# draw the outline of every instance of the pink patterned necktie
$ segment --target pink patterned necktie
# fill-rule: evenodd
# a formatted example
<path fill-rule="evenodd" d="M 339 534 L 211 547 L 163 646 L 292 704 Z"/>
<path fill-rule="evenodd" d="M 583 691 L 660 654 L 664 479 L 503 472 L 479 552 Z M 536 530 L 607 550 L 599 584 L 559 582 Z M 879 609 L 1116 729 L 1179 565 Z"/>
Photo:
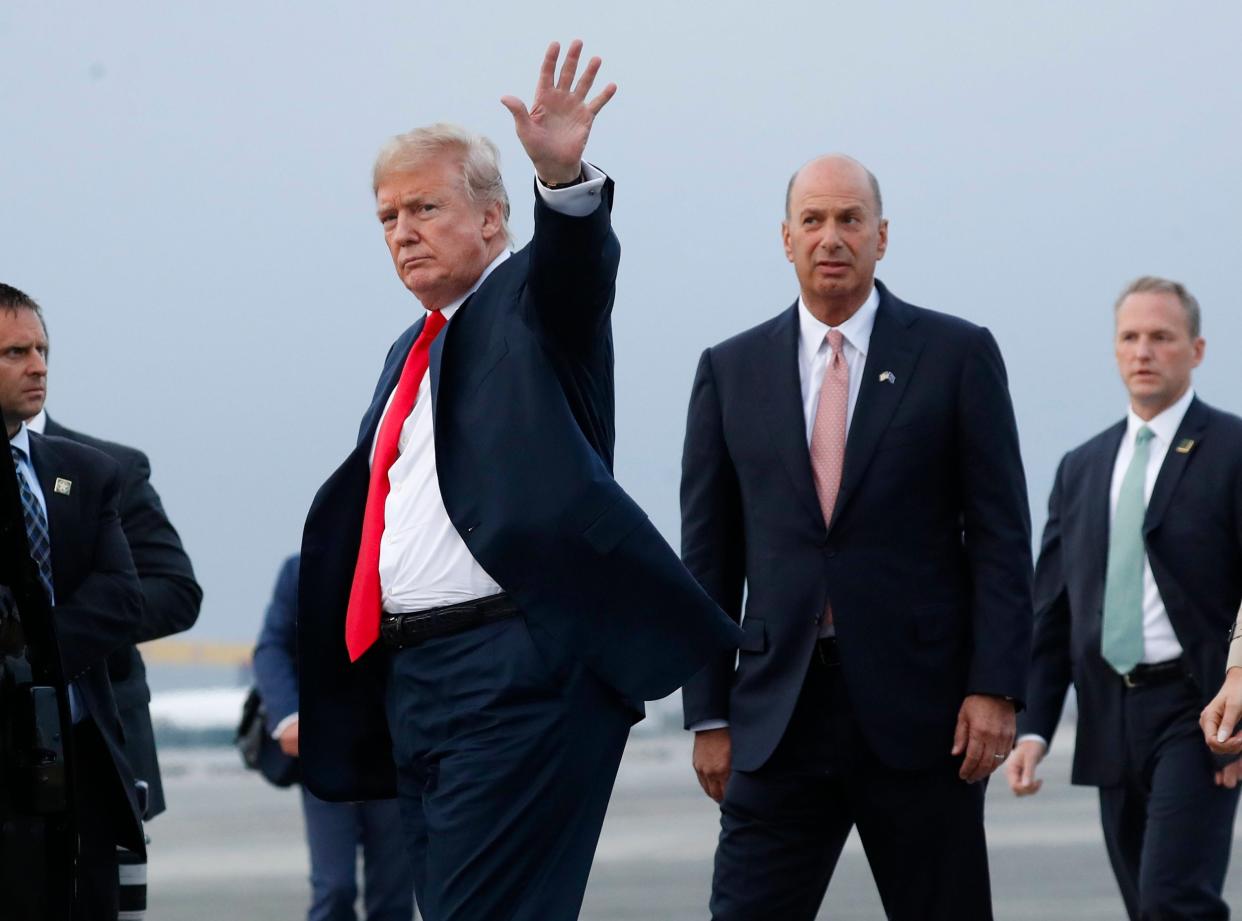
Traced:
<path fill-rule="evenodd" d="M 846 440 L 846 428 L 849 393 L 849 370 L 843 353 L 844 337 L 840 331 L 833 329 L 826 334 L 831 353 L 824 375 L 810 443 L 810 455 L 816 489 L 826 527 L 830 523 L 839 491 L 842 474 Z M 821 635 L 832 626 L 832 613 L 830 605 L 825 613 Z"/>

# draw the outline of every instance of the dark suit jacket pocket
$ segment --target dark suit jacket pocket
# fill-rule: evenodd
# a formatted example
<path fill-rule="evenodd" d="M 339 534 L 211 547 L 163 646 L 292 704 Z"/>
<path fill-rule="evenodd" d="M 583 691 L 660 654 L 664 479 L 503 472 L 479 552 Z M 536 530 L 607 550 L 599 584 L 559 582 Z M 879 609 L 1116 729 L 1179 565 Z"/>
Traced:
<path fill-rule="evenodd" d="M 891 426 L 885 430 L 880 443 L 880 448 L 890 448 L 898 446 L 907 446 L 921 442 L 930 444 L 934 441 L 936 429 L 928 420 L 918 419 L 913 421 L 895 426 Z"/>
<path fill-rule="evenodd" d="M 960 614 L 960 606 L 954 603 L 937 603 L 917 606 L 913 610 L 914 629 L 916 637 L 920 642 L 931 643 L 954 637 L 960 633 L 962 622 Z"/>
<path fill-rule="evenodd" d="M 762 653 L 766 651 L 767 647 L 765 621 L 747 616 L 742 622 L 743 638 L 739 648 L 742 653 Z"/>
<path fill-rule="evenodd" d="M 641 508 L 627 498 L 622 498 L 610 506 L 583 532 L 586 539 L 598 553 L 605 554 L 611 552 L 617 545 L 647 518 Z"/>

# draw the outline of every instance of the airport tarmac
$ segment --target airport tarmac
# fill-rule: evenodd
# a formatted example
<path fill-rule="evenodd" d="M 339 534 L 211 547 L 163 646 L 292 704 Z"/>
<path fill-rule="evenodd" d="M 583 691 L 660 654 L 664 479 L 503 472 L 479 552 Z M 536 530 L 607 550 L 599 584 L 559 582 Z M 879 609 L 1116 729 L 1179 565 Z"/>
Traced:
<path fill-rule="evenodd" d="M 306 916 L 307 870 L 298 791 L 269 788 L 257 775 L 243 771 L 231 748 L 166 750 L 162 754 L 169 811 L 151 823 L 149 918 L 155 921 L 291 921 Z M 689 770 L 689 738 L 682 735 L 634 738 L 623 763 L 581 916 L 588 921 L 701 921 L 707 917 L 706 905 L 718 818 L 715 805 L 701 794 Z M 1044 767 L 1045 788 L 1035 798 L 1016 801 L 999 775 L 989 789 L 987 810 L 995 911 L 997 921 L 1114 921 L 1125 916 L 1105 857 L 1093 790 L 1068 786 L 1070 739 L 1059 737 Z M 839 921 L 884 918 L 862 850 L 855 836 L 848 844 L 818 918 Z M 1227 896 L 1234 905 L 1242 898 L 1242 875 L 1234 870 L 1227 881 Z"/>

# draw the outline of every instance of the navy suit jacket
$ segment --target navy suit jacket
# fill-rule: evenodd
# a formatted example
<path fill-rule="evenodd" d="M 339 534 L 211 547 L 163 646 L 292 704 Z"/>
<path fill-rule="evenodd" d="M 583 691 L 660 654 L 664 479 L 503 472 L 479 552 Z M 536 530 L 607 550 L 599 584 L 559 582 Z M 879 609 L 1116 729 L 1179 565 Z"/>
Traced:
<path fill-rule="evenodd" d="M 718 655 L 682 692 L 687 727 L 712 718 L 730 721 L 734 769 L 756 770 L 766 762 L 784 733 L 800 692 L 825 608 L 830 601 L 851 705 L 869 745 L 886 765 L 919 770 L 945 761 L 963 698 L 972 692 L 1021 698 L 1025 691 L 1031 626 L 1031 556 L 1029 510 L 1016 428 L 1000 353 L 989 331 L 959 319 L 903 303 L 877 282 L 880 301 L 848 437 L 841 485 L 831 523 L 825 524 L 813 482 L 798 369 L 798 306 L 703 353 L 693 387 L 682 463 L 682 552 L 687 567 L 733 619 L 745 615 L 740 656 Z"/>
<path fill-rule="evenodd" d="M 453 317 L 431 348 L 430 368 L 439 487 L 450 518 L 472 555 L 521 607 L 535 643 L 554 669 L 581 663 L 633 704 L 667 695 L 719 651 L 738 645 L 739 631 L 692 579 L 642 510 L 613 479 L 614 414 L 613 345 L 610 320 L 620 248 L 610 224 L 612 182 L 607 182 L 601 205 L 587 218 L 565 217 L 537 200 L 533 241 L 497 267 Z M 330 800 L 393 797 L 395 783 L 381 694 L 384 652 L 375 648 L 350 667 L 344 644 L 344 617 L 357 553 L 369 474 L 369 452 L 383 409 L 423 323 L 419 319 L 393 345 L 360 429 L 356 448 L 316 495 L 304 531 L 299 599 L 299 650 L 302 680 L 300 731 L 304 783 L 319 797 Z"/>
<path fill-rule="evenodd" d="M 1121 782 L 1124 763 L 1121 681 L 1101 655 L 1102 618 L 1110 523 L 1110 491 L 1113 468 L 1126 427 L 1124 419 L 1064 456 L 1056 474 L 1036 574 L 1036 620 L 1028 707 L 1019 720 L 1020 733 L 1037 733 L 1049 741 L 1057 727 L 1069 683 L 1074 682 L 1078 703 L 1077 737 L 1071 779 L 1076 784 L 1108 786 Z M 1242 598 L 1242 419 L 1193 399 L 1157 476 L 1142 527 L 1148 560 L 1190 674 L 1198 686 L 1205 706 L 1218 688 L 1224 672 L 1231 626 Z"/>
<path fill-rule="evenodd" d="M 44 433 L 91 446 L 112 458 L 120 468 L 119 509 L 121 524 L 141 584 L 143 597 L 142 619 L 133 642 L 144 642 L 187 630 L 196 622 L 203 594 L 182 543 L 151 483 L 149 461 L 142 451 L 71 430 L 48 417 Z M 124 732 L 124 752 L 136 776 L 149 783 L 148 817 L 164 812 L 165 803 L 149 706 L 151 695 L 141 654 L 132 642 L 113 652 L 108 659 L 108 671 Z"/>
<path fill-rule="evenodd" d="M 60 438 L 31 434 L 31 460 L 46 500 L 55 600 L 53 617 L 66 679 L 76 683 L 84 706 L 100 733 L 109 756 L 105 764 L 87 763 L 76 774 L 107 800 L 103 805 L 118 844 L 142 854 L 146 850 L 135 796 L 133 775 L 123 752 L 123 733 L 107 671 L 107 656 L 133 642 L 142 618 L 142 595 L 118 513 L 119 471 L 114 461 L 98 451 Z M 68 491 L 55 489 L 58 478 L 69 482 Z"/>
<path fill-rule="evenodd" d="M 255 680 L 264 704 L 268 733 L 272 732 L 283 719 L 299 711 L 298 672 L 296 650 L 296 623 L 298 588 L 299 556 L 295 554 L 282 563 L 254 652 L 253 661 Z"/>

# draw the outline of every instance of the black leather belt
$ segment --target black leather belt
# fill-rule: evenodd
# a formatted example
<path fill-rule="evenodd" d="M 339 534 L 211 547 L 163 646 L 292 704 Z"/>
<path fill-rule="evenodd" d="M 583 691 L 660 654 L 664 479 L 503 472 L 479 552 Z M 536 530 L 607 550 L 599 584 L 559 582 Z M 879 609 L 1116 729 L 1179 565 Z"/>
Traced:
<path fill-rule="evenodd" d="M 385 612 L 381 618 L 380 631 L 381 642 L 387 647 L 397 649 L 416 645 L 430 639 L 461 633 L 472 628 L 518 615 L 520 610 L 507 594 L 502 593 L 481 599 L 411 613 L 395 614 Z"/>
<path fill-rule="evenodd" d="M 1131 671 L 1121 676 L 1124 685 L 1129 689 L 1159 685 L 1185 678 L 1187 674 L 1186 669 L 1181 659 L 1175 659 L 1160 663 L 1136 665 Z"/>

